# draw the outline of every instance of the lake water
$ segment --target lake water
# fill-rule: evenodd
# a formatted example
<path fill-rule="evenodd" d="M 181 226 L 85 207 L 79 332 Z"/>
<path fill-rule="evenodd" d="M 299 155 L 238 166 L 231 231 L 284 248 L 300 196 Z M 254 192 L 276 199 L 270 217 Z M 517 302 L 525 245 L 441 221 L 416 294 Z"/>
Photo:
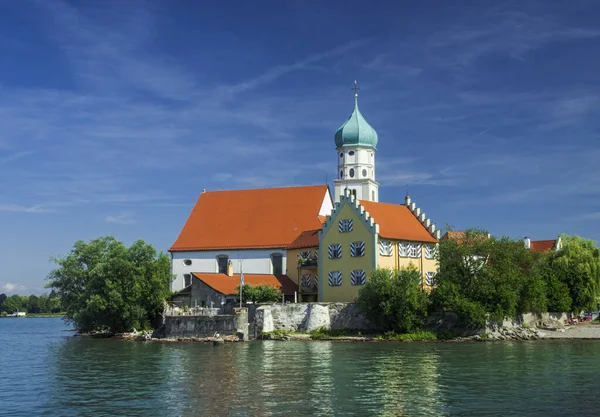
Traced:
<path fill-rule="evenodd" d="M 287 342 L 265 341 L 214 346 L 210 344 L 138 342 L 74 337 L 60 318 L 0 319 L 0 416 L 258 416 L 281 415 L 306 416 L 437 416 L 450 415 L 503 416 L 544 415 L 597 416 L 600 412 L 600 341 L 549 341 L 482 343 L 385 343 Z"/>

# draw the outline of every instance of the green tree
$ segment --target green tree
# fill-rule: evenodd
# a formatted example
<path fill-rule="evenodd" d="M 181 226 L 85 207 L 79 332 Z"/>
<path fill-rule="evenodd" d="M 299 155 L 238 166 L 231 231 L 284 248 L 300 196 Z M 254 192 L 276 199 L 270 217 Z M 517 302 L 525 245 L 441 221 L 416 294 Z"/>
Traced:
<path fill-rule="evenodd" d="M 244 302 L 248 302 L 261 303 L 266 302 L 276 302 L 282 299 L 282 291 L 280 286 L 276 287 L 269 285 L 265 284 L 257 285 L 251 285 L 247 284 L 243 286 L 242 297 Z M 239 298 L 240 290 L 239 285 L 235 291 Z"/>
<path fill-rule="evenodd" d="M 561 235 L 563 245 L 561 249 L 552 253 L 549 260 L 549 265 L 553 272 L 553 283 L 564 290 L 564 286 L 558 283 L 565 284 L 569 291 L 569 295 L 572 301 L 571 306 L 571 310 L 577 312 L 586 309 L 595 308 L 600 294 L 600 252 L 594 241 L 582 238 L 578 236 L 571 236 Z"/>
<path fill-rule="evenodd" d="M 27 312 L 30 313 L 38 313 L 42 312 L 42 309 L 40 305 L 40 298 L 34 295 L 30 295 L 28 298 L 27 308 Z"/>
<path fill-rule="evenodd" d="M 18 311 L 23 312 L 27 311 L 27 306 L 22 303 L 23 300 L 21 296 L 15 294 L 7 298 L 6 298 L 3 304 L 3 310 L 10 314 L 14 313 Z"/>
<path fill-rule="evenodd" d="M 370 321 L 377 325 L 382 331 L 411 332 L 422 326 L 424 318 L 427 314 L 429 299 L 427 293 L 422 289 L 421 284 L 422 279 L 421 274 L 417 269 L 410 268 L 397 270 L 379 269 L 373 271 L 364 287 L 359 292 L 357 303 L 358 307 Z"/>
<path fill-rule="evenodd" d="M 7 297 L 6 294 L 2 293 L 0 295 L 0 311 L 2 311 L 2 306 Z"/>
<path fill-rule="evenodd" d="M 163 303 L 169 295 L 169 286 L 171 279 L 169 257 L 163 253 L 157 253 L 153 247 L 140 240 L 127 247 L 112 237 L 102 237 L 89 242 L 77 241 L 68 255 L 62 258 L 53 258 L 59 267 L 49 274 L 47 286 L 53 289 L 61 300 L 67 319 L 72 321 L 81 331 L 104 330 L 115 332 L 129 331 L 133 328 L 148 328 L 155 319 L 162 313 Z"/>
<path fill-rule="evenodd" d="M 453 311 L 467 324 L 484 325 L 488 317 L 498 321 L 525 312 L 541 312 L 547 309 L 547 289 L 542 274 L 541 254 L 525 248 L 522 241 L 505 238 L 497 238 L 488 236 L 487 232 L 479 229 L 470 229 L 459 239 L 448 239 L 440 242 L 439 260 L 440 268 L 437 277 L 437 285 L 432 292 L 433 308 L 438 311 Z"/>

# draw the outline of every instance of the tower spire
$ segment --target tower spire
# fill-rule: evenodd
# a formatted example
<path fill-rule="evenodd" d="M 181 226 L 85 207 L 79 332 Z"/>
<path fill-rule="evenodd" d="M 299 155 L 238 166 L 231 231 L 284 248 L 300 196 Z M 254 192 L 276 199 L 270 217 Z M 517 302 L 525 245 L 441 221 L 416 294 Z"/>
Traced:
<path fill-rule="evenodd" d="M 354 97 L 357 98 L 358 98 L 358 90 L 360 90 L 361 89 L 357 86 L 357 82 L 355 79 L 354 83 L 354 87 L 350 89 L 354 91 Z"/>

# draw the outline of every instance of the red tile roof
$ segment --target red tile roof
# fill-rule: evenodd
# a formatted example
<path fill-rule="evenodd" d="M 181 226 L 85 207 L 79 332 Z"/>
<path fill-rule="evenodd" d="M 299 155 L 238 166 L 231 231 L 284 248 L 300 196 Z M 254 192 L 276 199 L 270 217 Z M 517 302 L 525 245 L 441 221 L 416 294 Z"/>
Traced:
<path fill-rule="evenodd" d="M 442 236 L 440 240 L 452 239 L 455 240 L 459 241 L 465 238 L 466 234 L 464 231 L 448 231 Z"/>
<path fill-rule="evenodd" d="M 284 248 L 291 244 L 302 231 L 319 229 L 322 225 L 319 215 L 319 211 L 328 191 L 327 185 L 294 187 L 204 192 L 200 196 L 175 243 L 171 246 L 170 251 L 257 248 Z"/>
<path fill-rule="evenodd" d="M 230 278 L 227 274 L 211 273 L 198 273 L 196 272 L 191 274 L 219 293 L 226 295 L 231 295 L 236 294 L 236 290 L 240 283 L 240 274 L 234 274 Z M 282 292 L 286 295 L 292 295 L 298 290 L 298 286 L 286 275 L 279 276 L 267 274 L 248 274 L 244 273 L 244 280 L 246 285 L 269 285 L 275 287 L 282 287 Z"/>
<path fill-rule="evenodd" d="M 554 240 L 543 240 L 533 241 L 534 240 L 530 241 L 530 249 L 541 252 L 551 250 L 555 248 L 556 241 Z"/>
<path fill-rule="evenodd" d="M 296 249 L 307 248 L 318 247 L 319 241 L 318 232 L 322 229 L 318 229 L 312 230 L 302 232 L 286 249 Z"/>
<path fill-rule="evenodd" d="M 379 226 L 379 235 L 384 238 L 405 240 L 423 242 L 437 242 L 437 240 L 406 206 L 402 205 L 365 201 L 360 201 L 360 204 L 367 210 L 374 220 Z"/>

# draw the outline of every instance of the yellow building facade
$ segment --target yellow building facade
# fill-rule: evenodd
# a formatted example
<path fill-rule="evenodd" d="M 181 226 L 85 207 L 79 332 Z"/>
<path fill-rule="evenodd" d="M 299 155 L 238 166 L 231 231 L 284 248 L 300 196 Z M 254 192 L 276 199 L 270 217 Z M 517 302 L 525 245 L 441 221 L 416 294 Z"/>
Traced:
<path fill-rule="evenodd" d="M 413 265 L 422 273 L 422 285 L 425 289 L 431 286 L 438 267 L 437 259 L 438 237 L 435 227 L 407 196 L 406 205 L 397 205 L 374 202 L 358 201 L 350 192 L 346 192 L 335 206 L 331 215 L 324 224 L 319 236 L 319 302 L 349 302 L 356 299 L 360 290 L 368 280 L 373 269 L 380 268 L 397 269 Z"/>

